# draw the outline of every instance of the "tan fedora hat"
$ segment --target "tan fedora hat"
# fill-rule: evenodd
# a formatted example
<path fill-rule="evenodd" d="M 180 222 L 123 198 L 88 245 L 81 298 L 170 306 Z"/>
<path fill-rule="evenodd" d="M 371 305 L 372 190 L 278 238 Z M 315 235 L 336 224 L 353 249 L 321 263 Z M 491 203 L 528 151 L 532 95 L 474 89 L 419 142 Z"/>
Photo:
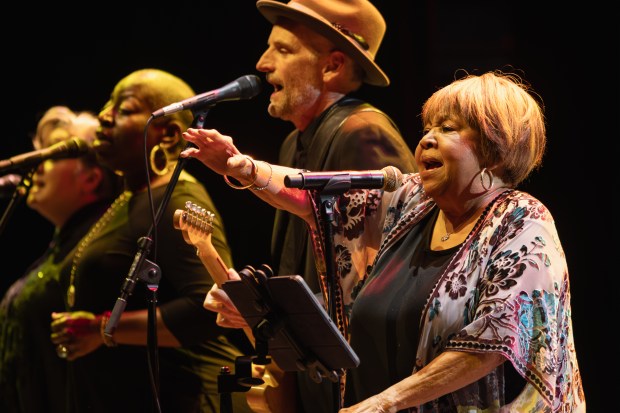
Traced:
<path fill-rule="evenodd" d="M 345 53 L 362 66 L 365 72 L 364 82 L 375 86 L 387 86 L 390 82 L 388 77 L 379 67 L 374 60 L 385 33 L 386 24 L 380 12 L 367 0 L 292 0 L 287 3 L 271 0 L 260 0 L 256 2 L 258 9 L 266 19 L 274 25 L 279 17 L 284 17 L 300 23 L 310 28 L 330 40 Z"/>

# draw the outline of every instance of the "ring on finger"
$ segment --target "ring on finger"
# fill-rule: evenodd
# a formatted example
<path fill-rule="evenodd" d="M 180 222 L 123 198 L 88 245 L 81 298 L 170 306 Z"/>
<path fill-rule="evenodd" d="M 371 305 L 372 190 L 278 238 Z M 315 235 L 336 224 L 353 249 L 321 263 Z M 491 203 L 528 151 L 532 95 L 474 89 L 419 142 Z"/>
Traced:
<path fill-rule="evenodd" d="M 61 344 L 58 344 L 56 347 L 56 353 L 58 357 L 62 359 L 66 359 L 68 357 L 68 353 L 69 353 L 68 349 L 65 345 Z"/>

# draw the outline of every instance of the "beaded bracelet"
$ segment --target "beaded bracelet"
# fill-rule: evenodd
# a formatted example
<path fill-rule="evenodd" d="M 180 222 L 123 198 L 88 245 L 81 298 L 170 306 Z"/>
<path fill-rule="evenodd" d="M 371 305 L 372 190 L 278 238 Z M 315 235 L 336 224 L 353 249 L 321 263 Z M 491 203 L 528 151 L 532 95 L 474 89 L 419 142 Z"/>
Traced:
<path fill-rule="evenodd" d="M 100 333 L 103 343 L 108 347 L 116 347 L 117 344 L 112 335 L 105 334 L 105 328 L 110 317 L 111 313 L 110 311 L 106 311 L 101 314 L 100 329 Z"/>
<path fill-rule="evenodd" d="M 250 184 L 246 185 L 236 185 L 231 182 L 230 181 L 227 175 L 223 175 L 223 177 L 227 185 L 234 189 L 241 190 L 246 189 L 252 187 L 255 183 L 258 176 L 258 168 L 256 164 L 252 158 L 248 156 L 245 157 L 251 162 L 253 167 L 252 172 L 252 181 Z"/>
<path fill-rule="evenodd" d="M 255 185 L 251 188 L 254 190 L 261 191 L 266 189 L 269 185 L 272 180 L 273 174 L 273 169 L 270 163 L 262 161 L 260 161 L 268 166 L 269 166 L 270 172 L 270 174 L 267 181 L 265 185 L 261 187 L 259 187 Z"/>

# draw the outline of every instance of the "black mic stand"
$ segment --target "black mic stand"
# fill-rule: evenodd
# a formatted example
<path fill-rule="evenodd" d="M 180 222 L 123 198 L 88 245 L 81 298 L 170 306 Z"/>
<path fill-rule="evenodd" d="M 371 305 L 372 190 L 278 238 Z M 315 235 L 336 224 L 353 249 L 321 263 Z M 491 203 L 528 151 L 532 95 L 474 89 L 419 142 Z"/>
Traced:
<path fill-rule="evenodd" d="M 20 182 L 15 189 L 7 206 L 0 221 L 0 236 L 3 232 L 8 222 L 14 211 L 22 200 L 26 198 L 32 186 L 32 176 L 37 167 L 35 167 L 26 175 L 22 178 Z"/>
<path fill-rule="evenodd" d="M 352 185 L 350 174 L 341 174 L 333 176 L 319 191 L 321 205 L 321 214 L 325 239 L 326 286 L 327 290 L 327 300 L 328 308 L 327 312 L 330 318 L 336 326 L 344 326 L 346 321 L 337 319 L 345 316 L 338 312 L 336 304 L 337 290 L 338 286 L 336 280 L 335 248 L 333 244 L 333 228 L 332 224 L 335 219 L 335 205 L 337 197 L 350 190 Z M 338 412 L 342 407 L 341 386 L 341 375 L 332 375 L 333 408 L 334 412 Z M 304 354 L 303 349 L 288 337 L 290 344 L 299 353 Z M 320 378 L 320 374 L 310 374 L 316 378 Z M 261 334 L 255 334 L 257 337 L 257 350 L 258 348 L 258 338 Z M 262 292 L 261 296 L 269 295 Z M 308 366 L 302 366 L 304 371 Z M 345 332 L 339 331 L 344 336 Z M 263 325 L 260 322 L 257 327 Z M 319 365 L 319 370 L 323 367 Z M 339 305 L 343 305 L 341 301 Z M 265 319 L 262 321 L 269 321 Z"/>
<path fill-rule="evenodd" d="M 336 278 L 335 250 L 333 240 L 333 228 L 332 224 L 335 220 L 335 216 L 334 209 L 337 197 L 351 189 L 351 180 L 348 174 L 333 176 L 324 187 L 318 191 L 321 202 L 321 208 L 320 212 L 322 217 L 325 245 L 326 282 L 327 286 L 328 310 L 328 314 L 337 326 L 344 325 L 345 321 L 343 320 L 338 321 L 338 317 L 344 315 L 338 314 L 335 302 L 337 285 Z M 338 382 L 332 384 L 334 406 L 334 412 L 338 412 L 342 408 L 342 404 L 340 386 L 340 376 Z"/>
<path fill-rule="evenodd" d="M 265 383 L 262 379 L 252 379 L 252 356 L 238 356 L 235 361 L 235 372 L 232 373 L 229 366 L 225 366 L 221 367 L 218 377 L 218 391 L 220 394 L 220 413 L 233 413 L 232 392 L 246 392 L 250 390 L 251 386 Z"/>
<path fill-rule="evenodd" d="M 116 301 L 104 330 L 103 334 L 111 339 L 117 326 L 121 316 L 126 307 L 128 299 L 132 294 L 138 280 L 146 282 L 148 289 L 152 294 L 149 300 L 148 314 L 147 349 L 150 361 L 149 367 L 152 374 L 152 384 L 154 391 L 155 404 L 159 412 L 159 369 L 157 353 L 156 310 L 158 284 L 161 277 L 161 271 L 158 265 L 150 261 L 146 258 L 150 252 L 153 232 L 159 222 L 168 204 L 181 172 L 190 158 L 179 158 L 157 211 L 154 222 L 151 226 L 146 236 L 142 237 L 137 241 L 138 248 L 128 274 L 123 283 L 119 296 Z M 211 107 L 193 110 L 194 119 L 191 128 L 203 128 L 206 117 Z M 189 142 L 186 148 L 195 146 Z"/>

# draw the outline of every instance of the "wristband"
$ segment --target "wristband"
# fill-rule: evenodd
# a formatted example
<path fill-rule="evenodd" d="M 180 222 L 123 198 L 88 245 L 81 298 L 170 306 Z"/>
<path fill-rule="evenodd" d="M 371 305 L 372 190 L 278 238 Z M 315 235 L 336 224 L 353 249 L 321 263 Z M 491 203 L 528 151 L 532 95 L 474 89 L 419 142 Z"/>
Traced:
<path fill-rule="evenodd" d="M 110 311 L 106 311 L 101 314 L 100 327 L 100 333 L 103 343 L 108 347 L 116 347 L 117 344 L 112 335 L 105 334 L 105 329 L 110 317 L 111 313 Z"/>

